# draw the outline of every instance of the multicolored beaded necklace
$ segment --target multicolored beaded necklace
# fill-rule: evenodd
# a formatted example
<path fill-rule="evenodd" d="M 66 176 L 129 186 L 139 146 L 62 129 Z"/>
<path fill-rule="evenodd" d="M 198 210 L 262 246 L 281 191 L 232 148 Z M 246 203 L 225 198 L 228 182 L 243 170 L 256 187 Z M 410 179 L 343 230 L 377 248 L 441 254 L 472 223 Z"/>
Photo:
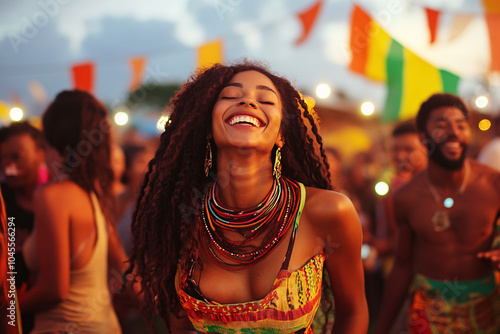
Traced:
<path fill-rule="evenodd" d="M 222 205 L 217 193 L 217 182 L 213 183 L 205 195 L 202 202 L 202 216 L 206 238 L 209 242 L 204 241 L 202 244 L 209 258 L 217 265 L 227 270 L 237 270 L 248 268 L 270 252 L 277 246 L 286 234 L 298 212 L 300 201 L 300 186 L 295 182 L 282 177 L 274 181 L 273 186 L 262 202 L 252 208 L 243 210 L 234 210 Z M 224 236 L 228 232 L 237 232 L 245 238 L 240 241 L 231 240 Z M 249 244 L 262 234 L 264 238 L 259 246 Z"/>

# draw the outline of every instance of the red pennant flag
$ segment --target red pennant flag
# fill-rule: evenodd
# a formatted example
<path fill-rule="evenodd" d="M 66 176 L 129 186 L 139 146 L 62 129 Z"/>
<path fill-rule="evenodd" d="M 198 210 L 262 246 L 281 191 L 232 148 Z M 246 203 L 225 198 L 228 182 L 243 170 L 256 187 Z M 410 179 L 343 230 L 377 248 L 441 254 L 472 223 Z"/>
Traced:
<path fill-rule="evenodd" d="M 313 6 L 302 12 L 297 14 L 302 24 L 303 28 L 303 32 L 301 36 L 296 40 L 295 44 L 300 45 L 305 42 L 308 37 L 320 11 L 323 4 L 323 0 L 318 0 Z"/>
<path fill-rule="evenodd" d="M 88 62 L 86 63 L 82 63 L 72 66 L 73 83 L 74 89 L 77 89 L 89 92 L 89 93 L 93 94 L 94 84 L 94 62 Z"/>
<path fill-rule="evenodd" d="M 130 83 L 129 88 L 130 92 L 134 92 L 141 86 L 143 79 L 146 62 L 146 57 L 135 57 L 131 59 L 130 59 L 129 63 L 131 68 L 132 74 L 131 82 Z"/>
<path fill-rule="evenodd" d="M 438 22 L 440 17 L 441 12 L 433 9 L 427 8 L 426 9 L 425 7 L 428 24 L 430 36 L 430 44 L 432 44 L 435 42 L 436 38 Z"/>

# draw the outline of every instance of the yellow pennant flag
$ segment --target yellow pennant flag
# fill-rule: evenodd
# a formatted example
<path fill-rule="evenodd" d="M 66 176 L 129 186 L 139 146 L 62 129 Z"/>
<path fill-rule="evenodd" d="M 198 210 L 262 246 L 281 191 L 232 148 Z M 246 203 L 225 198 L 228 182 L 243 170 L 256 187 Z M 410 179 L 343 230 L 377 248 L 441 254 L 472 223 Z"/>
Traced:
<path fill-rule="evenodd" d="M 217 63 L 223 63 L 223 43 L 222 39 L 218 39 L 211 42 L 203 44 L 197 48 L 197 62 L 196 67 L 200 69 L 204 69 L 212 66 Z"/>
<path fill-rule="evenodd" d="M 0 120 L 7 119 L 8 119 L 10 110 L 10 106 L 5 102 L 1 100 L 0 101 Z"/>

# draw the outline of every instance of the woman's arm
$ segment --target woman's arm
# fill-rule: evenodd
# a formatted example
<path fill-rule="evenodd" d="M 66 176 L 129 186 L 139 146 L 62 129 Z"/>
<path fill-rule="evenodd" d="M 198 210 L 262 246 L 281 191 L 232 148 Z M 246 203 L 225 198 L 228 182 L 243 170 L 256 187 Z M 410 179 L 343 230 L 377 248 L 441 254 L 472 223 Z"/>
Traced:
<path fill-rule="evenodd" d="M 362 228 L 356 211 L 350 200 L 344 195 L 333 192 L 329 192 L 321 196 L 321 205 L 317 206 L 318 214 L 316 223 L 318 227 L 319 236 L 323 241 L 326 260 L 326 268 L 330 277 L 331 285 L 335 301 L 335 320 L 332 333 L 366 334 L 368 327 L 368 309 L 365 295 L 363 266 L 361 256 L 362 234 Z"/>
<path fill-rule="evenodd" d="M 19 297 L 20 308 L 24 312 L 36 312 L 54 307 L 58 303 L 65 299 L 69 290 L 70 278 L 70 260 L 69 227 L 70 223 L 69 206 L 64 202 L 68 200 L 68 196 L 61 196 L 62 186 L 60 183 L 43 187 L 36 191 L 34 195 L 34 205 L 35 227 L 33 232 L 36 239 L 36 254 L 39 264 L 38 279 L 35 285 L 29 290 Z"/>

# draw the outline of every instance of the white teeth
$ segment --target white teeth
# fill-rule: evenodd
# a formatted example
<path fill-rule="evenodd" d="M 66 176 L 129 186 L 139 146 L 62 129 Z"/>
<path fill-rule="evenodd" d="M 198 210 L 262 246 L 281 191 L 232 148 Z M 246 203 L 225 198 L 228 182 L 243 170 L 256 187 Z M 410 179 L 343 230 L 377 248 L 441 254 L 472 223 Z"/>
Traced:
<path fill-rule="evenodd" d="M 243 115 L 239 115 L 241 116 L 236 116 L 231 119 L 229 123 L 231 125 L 233 125 L 239 123 L 246 123 L 251 124 L 256 127 L 260 127 L 260 122 L 256 118 L 249 116 Z"/>
<path fill-rule="evenodd" d="M 443 145 L 446 147 L 451 148 L 459 148 L 460 146 L 461 145 L 457 142 L 447 142 Z"/>
<path fill-rule="evenodd" d="M 19 171 L 18 171 L 17 167 L 13 166 L 7 166 L 4 171 L 4 174 L 7 176 L 17 176 L 19 175 Z"/>

